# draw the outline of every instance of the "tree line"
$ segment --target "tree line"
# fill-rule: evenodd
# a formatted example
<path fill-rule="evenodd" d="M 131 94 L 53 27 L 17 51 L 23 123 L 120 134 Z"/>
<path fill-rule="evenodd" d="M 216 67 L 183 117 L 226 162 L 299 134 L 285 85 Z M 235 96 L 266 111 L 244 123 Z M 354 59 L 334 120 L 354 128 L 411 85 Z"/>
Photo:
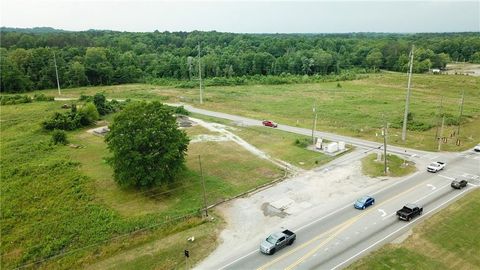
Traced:
<path fill-rule="evenodd" d="M 408 57 L 412 43 L 416 46 L 414 72 L 424 72 L 432 68 L 444 68 L 449 61 L 463 61 L 480 63 L 480 38 L 477 33 L 398 34 L 242 34 L 211 32 L 162 32 L 140 33 L 105 31 L 70 32 L 39 28 L 34 31 L 2 28 L 0 33 L 1 45 L 1 92 L 20 92 L 36 89 L 56 88 L 56 77 L 54 61 L 54 53 L 62 88 L 92 85 L 107 85 L 138 82 L 149 82 L 160 79 L 194 80 L 199 76 L 198 62 L 201 58 L 201 70 L 203 78 L 232 78 L 246 76 L 326 75 L 339 74 L 347 70 L 375 71 L 382 69 L 397 71 L 406 71 L 408 64 Z"/>

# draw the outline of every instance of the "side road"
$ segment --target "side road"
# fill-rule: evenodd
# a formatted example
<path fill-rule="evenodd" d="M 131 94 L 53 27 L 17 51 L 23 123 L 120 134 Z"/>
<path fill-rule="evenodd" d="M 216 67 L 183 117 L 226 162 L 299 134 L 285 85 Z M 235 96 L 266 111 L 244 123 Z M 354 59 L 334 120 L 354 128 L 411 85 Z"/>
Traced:
<path fill-rule="evenodd" d="M 236 115 L 196 108 L 187 104 L 176 103 L 168 105 L 175 106 L 184 106 L 185 109 L 191 112 L 214 117 L 225 119 L 237 122 L 243 125 L 256 126 L 262 126 L 261 120 L 252 119 Z M 342 141 L 360 148 L 367 149 L 383 149 L 383 144 L 366 140 L 346 136 L 325 132 L 315 131 L 314 136 L 323 138 L 332 141 Z M 388 145 L 388 152 L 411 157 L 419 157 L 431 155 L 433 152 L 400 147 L 396 146 Z M 309 136 L 312 134 L 312 130 L 280 124 L 277 129 L 293 133 Z"/>

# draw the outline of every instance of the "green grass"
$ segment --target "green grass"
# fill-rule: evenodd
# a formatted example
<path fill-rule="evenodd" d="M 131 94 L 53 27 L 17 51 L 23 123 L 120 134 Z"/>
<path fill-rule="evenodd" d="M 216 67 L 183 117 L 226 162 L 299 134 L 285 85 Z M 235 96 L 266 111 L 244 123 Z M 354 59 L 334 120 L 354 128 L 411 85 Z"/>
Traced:
<path fill-rule="evenodd" d="M 346 269 L 365 270 L 382 270 L 386 269 L 405 270 L 421 269 L 424 270 L 436 270 L 449 269 L 448 267 L 432 259 L 417 252 L 404 248 L 385 248 L 377 252 L 375 252 L 365 259 L 363 259 Z"/>
<path fill-rule="evenodd" d="M 309 150 L 295 145 L 296 139 L 303 140 L 310 140 L 310 137 L 291 133 L 267 127 L 249 127 L 235 126 L 233 122 L 228 120 L 207 116 L 193 114 L 192 117 L 202 119 L 206 121 L 219 123 L 225 125 L 233 127 L 230 131 L 248 142 L 257 148 L 263 151 L 272 157 L 289 163 L 295 166 L 305 169 L 311 169 L 327 163 L 335 158 L 327 155 Z"/>
<path fill-rule="evenodd" d="M 480 269 L 480 232 L 478 228 L 480 221 L 480 217 L 478 214 L 480 210 L 480 190 L 476 189 L 459 200 L 425 221 L 413 229 L 413 234 L 409 236 L 405 242 L 395 245 L 391 244 L 377 251 L 355 263 L 346 269 L 352 270 L 375 269 L 460 269 L 465 270 Z"/>
<path fill-rule="evenodd" d="M 389 73 L 372 74 L 367 78 L 358 80 L 341 82 L 341 88 L 337 87 L 337 82 L 282 85 L 254 85 L 219 87 L 208 87 L 205 91 L 205 103 L 201 105 L 194 101 L 192 105 L 208 109 L 260 119 L 271 119 L 282 124 L 311 128 L 312 122 L 312 106 L 316 101 L 319 118 L 317 125 L 318 130 L 326 131 L 378 141 L 381 139 L 376 136 L 383 124 L 383 114 L 389 123 L 397 123 L 403 119 L 407 77 L 401 73 L 387 72 Z M 461 91 L 465 90 L 464 116 L 466 122 L 462 125 L 460 133 L 460 146 L 455 146 L 456 138 L 450 136 L 458 127 L 446 125 L 444 136 L 449 138 L 449 142 L 441 147 L 444 151 L 457 151 L 467 149 L 480 142 L 480 78 L 471 76 L 414 74 L 410 110 L 414 115 L 414 121 L 435 127 L 425 131 L 409 131 L 406 146 L 428 150 L 437 150 L 437 143 L 435 139 L 436 130 L 435 126 L 439 124 L 437 117 L 439 111 L 440 97 L 444 96 L 443 109 L 452 121 L 458 118 Z M 65 96 L 77 96 L 82 92 L 90 95 L 103 90 L 109 98 L 126 98 L 157 99 L 170 102 L 181 102 L 181 97 L 195 101 L 198 97 L 198 89 L 180 89 L 168 87 L 136 84 L 131 85 L 67 89 L 63 91 Z M 389 128 L 390 137 L 389 142 L 398 145 L 402 145 L 400 128 Z M 41 91 L 53 95 L 55 90 Z"/>
<path fill-rule="evenodd" d="M 388 171 L 387 176 L 399 177 L 407 175 L 413 173 L 416 169 L 413 162 L 409 161 L 407 162 L 403 159 L 395 155 L 390 155 L 390 153 L 387 157 L 387 163 Z M 364 174 L 373 177 L 384 176 L 384 161 L 377 162 L 377 154 L 374 153 L 369 155 L 362 159 L 362 170 Z M 383 160 L 383 153 L 382 158 Z"/>
<path fill-rule="evenodd" d="M 167 235 L 171 237 L 188 229 L 201 233 L 203 227 L 209 227 L 203 238 L 216 239 L 218 225 L 205 224 L 195 216 L 203 205 L 202 185 L 197 161 L 198 154 L 202 154 L 203 169 L 206 184 L 208 204 L 233 196 L 283 175 L 281 170 L 268 162 L 258 159 L 246 151 L 228 143 L 197 143 L 190 146 L 187 159 L 187 168 L 179 177 L 179 182 L 172 186 L 140 191 L 119 188 L 112 179 L 112 170 L 105 162 L 108 152 L 102 138 L 86 133 L 86 129 L 68 132 L 68 140 L 82 148 L 72 148 L 68 146 L 51 146 L 50 141 L 51 135 L 41 129 L 40 123 L 55 111 L 60 111 L 61 101 L 1 106 L 1 184 L 0 188 L 2 209 L 1 216 L 1 268 L 13 268 L 59 255 L 34 267 L 68 269 L 88 265 L 133 248 L 139 248 Z M 209 241 L 207 245 L 200 245 L 197 252 L 205 257 L 217 243 Z M 150 267 L 168 268 L 172 260 L 162 264 L 155 264 Z M 166 246 L 161 248 L 168 254 L 175 248 Z M 187 214 L 193 214 L 192 218 L 174 219 Z M 129 234 L 139 229 L 153 227 L 138 233 Z M 192 133 L 202 133 L 201 128 L 194 128 Z M 173 263 L 179 263 L 174 257 Z"/>

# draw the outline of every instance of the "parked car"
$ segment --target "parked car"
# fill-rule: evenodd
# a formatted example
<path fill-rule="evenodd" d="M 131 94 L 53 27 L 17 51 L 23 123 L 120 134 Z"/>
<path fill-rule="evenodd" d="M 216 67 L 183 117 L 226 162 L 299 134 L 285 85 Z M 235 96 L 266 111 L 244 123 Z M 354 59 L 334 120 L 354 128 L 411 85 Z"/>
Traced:
<path fill-rule="evenodd" d="M 475 152 L 480 152 L 480 144 L 479 144 L 475 146 L 474 149 Z"/>
<path fill-rule="evenodd" d="M 261 243 L 260 247 L 260 251 L 265 254 L 272 255 L 277 251 L 285 247 L 285 246 L 293 244 L 296 238 L 296 234 L 291 231 L 287 229 L 281 232 L 279 232 L 272 234 Z"/>
<path fill-rule="evenodd" d="M 452 180 L 451 186 L 452 188 L 457 189 L 461 189 L 467 186 L 468 182 L 467 180 L 463 180 L 457 181 L 459 180 L 454 180 L 453 182 Z"/>
<path fill-rule="evenodd" d="M 358 209 L 362 209 L 363 210 L 368 207 L 374 204 L 375 203 L 375 199 L 373 197 L 369 196 L 364 196 L 360 198 L 354 203 L 354 208 Z"/>
<path fill-rule="evenodd" d="M 423 207 L 413 204 L 406 204 L 403 208 L 397 211 L 396 214 L 400 220 L 410 221 L 413 218 L 423 213 Z"/>
<path fill-rule="evenodd" d="M 438 162 L 433 162 L 428 166 L 427 167 L 427 171 L 435 173 L 440 171 L 444 169 L 446 165 L 446 163 L 437 161 Z"/>
<path fill-rule="evenodd" d="M 268 120 L 263 120 L 262 123 L 264 126 L 272 127 L 276 128 L 278 125 L 278 124 L 272 121 Z"/>

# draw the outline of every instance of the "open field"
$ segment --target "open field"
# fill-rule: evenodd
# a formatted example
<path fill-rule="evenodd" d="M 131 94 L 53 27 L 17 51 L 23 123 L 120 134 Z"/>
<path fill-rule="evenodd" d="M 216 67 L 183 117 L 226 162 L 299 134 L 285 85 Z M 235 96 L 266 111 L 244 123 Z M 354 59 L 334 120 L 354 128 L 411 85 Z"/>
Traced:
<path fill-rule="evenodd" d="M 180 177 L 181 181 L 174 186 L 139 191 L 120 188 L 113 182 L 111 168 L 104 162 L 108 154 L 103 138 L 89 134 L 84 129 L 66 133 L 71 143 L 81 147 L 56 146 L 50 145 L 50 133 L 41 130 L 40 123 L 55 111 L 60 111 L 61 102 L 37 102 L 26 104 L 1 106 L 1 159 L 2 165 L 1 198 L 2 268 L 12 268 L 20 266 L 67 269 L 92 264 L 119 253 L 150 246 L 155 239 L 163 239 L 167 234 L 171 239 L 182 238 L 186 232 L 197 236 L 199 240 L 191 264 L 207 255 L 216 245 L 216 232 L 223 222 L 217 218 L 213 224 L 198 217 L 198 210 L 204 205 L 198 163 L 198 154 L 202 155 L 203 170 L 205 177 L 208 204 L 230 197 L 283 175 L 282 170 L 269 162 L 255 157 L 245 150 L 229 142 L 209 142 L 192 144 L 188 149 L 187 168 Z M 156 256 L 170 256 L 184 247 L 156 242 Z M 168 268 L 184 261 L 182 254 L 176 259 L 162 261 L 166 264 L 152 263 L 151 268 Z M 201 134 L 207 131 L 199 126 L 191 129 L 192 134 Z M 141 257 L 138 262 L 144 269 L 146 257 Z M 43 260 L 50 257 L 54 258 L 35 265 L 31 263 Z"/>
<path fill-rule="evenodd" d="M 480 190 L 475 190 L 465 196 L 461 199 L 422 223 L 413 229 L 413 234 L 408 237 L 406 241 L 401 244 L 391 244 L 377 251 L 355 263 L 346 269 L 357 269 L 361 270 L 374 269 L 458 269 L 466 270 L 480 269 L 480 231 L 478 227 L 480 223 L 480 217 L 478 213 L 480 210 Z"/>
<path fill-rule="evenodd" d="M 390 125 L 389 134 L 389 144 L 404 145 L 401 139 L 401 122 L 403 118 L 407 78 L 405 74 L 389 72 L 388 73 L 372 74 L 367 78 L 361 80 L 307 84 L 279 85 L 258 85 L 219 87 L 208 87 L 205 91 L 205 103 L 201 105 L 197 103 L 199 89 L 181 89 L 141 84 L 104 87 L 67 89 L 63 91 L 64 96 L 78 97 L 80 93 L 93 94 L 102 90 L 110 98 L 124 98 L 157 99 L 170 102 L 189 102 L 198 107 L 260 119 L 271 119 L 282 124 L 311 128 L 313 116 L 312 107 L 316 102 L 319 119 L 316 127 L 321 130 L 373 140 L 380 141 L 378 134 L 383 124 L 383 116 Z M 437 150 L 436 134 L 442 120 L 438 117 L 442 95 L 443 97 L 443 111 L 446 117 L 446 126 L 442 136 L 447 138 L 447 143 L 442 145 L 443 151 L 457 151 L 467 149 L 480 142 L 480 77 L 457 75 L 437 75 L 415 74 L 412 80 L 413 82 L 410 109 L 416 124 L 426 130 L 408 131 L 406 146 L 426 150 Z M 460 132 L 460 146 L 456 146 L 456 135 L 462 90 L 465 90 L 464 117 Z M 54 95 L 56 90 L 41 91 Z"/>
<path fill-rule="evenodd" d="M 405 163 L 404 164 L 405 160 L 395 155 L 391 155 L 387 154 L 387 158 L 388 176 L 398 177 L 407 175 L 415 172 L 416 168 L 414 163 L 410 162 Z M 362 159 L 362 170 L 364 174 L 373 177 L 384 176 L 384 161 L 377 161 L 377 154 L 374 153 L 367 156 Z M 383 153 L 382 156 L 383 159 Z"/>

